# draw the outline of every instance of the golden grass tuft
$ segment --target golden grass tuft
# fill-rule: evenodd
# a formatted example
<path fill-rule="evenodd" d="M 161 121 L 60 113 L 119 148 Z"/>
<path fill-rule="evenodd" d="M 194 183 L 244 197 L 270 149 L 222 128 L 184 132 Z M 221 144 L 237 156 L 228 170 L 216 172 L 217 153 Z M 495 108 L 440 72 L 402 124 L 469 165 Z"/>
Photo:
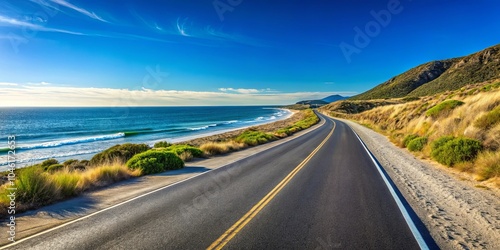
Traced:
<path fill-rule="evenodd" d="M 88 169 L 80 174 L 81 176 L 79 181 L 77 185 L 78 189 L 82 191 L 94 189 L 94 188 L 106 186 L 118 181 L 127 179 L 131 177 L 136 177 L 141 175 L 141 171 L 139 169 L 131 170 L 123 164 L 116 163 L 114 164 L 108 164 Z"/>
<path fill-rule="evenodd" d="M 232 141 L 222 142 L 209 142 L 204 144 L 200 146 L 200 148 L 206 155 L 210 156 L 223 154 L 239 150 L 246 147 L 244 143 L 240 143 L 230 140 Z"/>
<path fill-rule="evenodd" d="M 67 197 L 71 197 L 79 193 L 77 186 L 78 183 L 81 179 L 81 174 L 77 172 L 71 171 L 67 168 L 63 170 L 55 173 L 51 175 L 49 175 L 50 181 L 54 183 L 58 191 L 58 198 L 62 199 Z"/>
<path fill-rule="evenodd" d="M 496 178 L 500 177 L 500 152 L 484 151 L 479 154 L 475 162 L 475 167 L 477 176 L 479 180 L 486 180 L 492 178 Z"/>
<path fill-rule="evenodd" d="M 181 161 L 187 162 L 193 159 L 193 154 L 189 151 L 183 151 L 185 152 L 181 152 L 178 156 L 183 160 Z"/>

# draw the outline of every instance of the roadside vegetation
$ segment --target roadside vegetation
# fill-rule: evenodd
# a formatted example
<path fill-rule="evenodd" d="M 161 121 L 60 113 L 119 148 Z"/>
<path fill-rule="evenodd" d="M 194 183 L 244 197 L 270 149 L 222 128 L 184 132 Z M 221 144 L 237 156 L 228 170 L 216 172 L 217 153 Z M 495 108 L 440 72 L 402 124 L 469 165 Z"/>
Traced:
<path fill-rule="evenodd" d="M 401 147 L 406 148 L 413 153 L 423 158 L 433 160 L 447 167 L 469 174 L 477 180 L 492 184 L 492 186 L 500 187 L 500 80 L 493 80 L 481 83 L 465 86 L 457 90 L 444 92 L 436 95 L 413 98 L 409 97 L 393 99 L 362 101 L 354 101 L 350 100 L 336 103 L 320 108 L 321 111 L 330 115 L 353 120 L 368 127 L 388 136 L 392 142 Z"/>
<path fill-rule="evenodd" d="M 61 164 L 54 159 L 49 159 L 39 164 L 15 170 L 16 178 L 15 183 L 16 193 L 16 212 L 20 212 L 26 210 L 36 208 L 61 200 L 73 197 L 86 191 L 93 190 L 106 186 L 116 182 L 138 176 L 142 174 L 140 170 L 131 170 L 121 163 L 109 163 L 96 166 L 90 166 L 88 161 L 69 160 Z M 5 215 L 9 202 L 7 184 L 3 184 L 0 188 L 0 215 Z M 54 170 L 53 166 L 59 166 Z"/>
<path fill-rule="evenodd" d="M 260 131 L 258 126 L 243 130 L 231 138 L 221 141 L 211 141 L 197 147 L 189 144 L 173 144 L 164 141 L 155 143 L 153 148 L 145 144 L 134 144 L 128 143 L 114 146 L 93 156 L 91 160 L 80 160 L 72 159 L 60 162 L 55 159 L 49 159 L 31 166 L 15 170 L 16 178 L 15 182 L 16 192 L 16 213 L 36 208 L 76 196 L 84 192 L 102 188 L 123 180 L 144 175 L 160 173 L 165 171 L 183 168 L 186 162 L 196 158 L 208 157 L 227 153 L 262 144 L 285 137 L 312 126 L 320 120 L 311 109 L 299 111 L 301 119 L 290 125 L 279 127 L 273 132 Z M 6 216 L 9 202 L 8 184 L 4 176 L 4 183 L 0 188 L 0 216 Z"/>

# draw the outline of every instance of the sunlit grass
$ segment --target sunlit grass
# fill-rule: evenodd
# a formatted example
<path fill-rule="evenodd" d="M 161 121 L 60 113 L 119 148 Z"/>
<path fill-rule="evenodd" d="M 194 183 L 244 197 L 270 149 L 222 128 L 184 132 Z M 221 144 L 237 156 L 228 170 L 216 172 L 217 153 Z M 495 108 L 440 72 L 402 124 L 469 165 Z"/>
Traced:
<path fill-rule="evenodd" d="M 493 84 L 488 83 L 473 85 L 454 91 L 450 91 L 432 96 L 427 96 L 404 103 L 398 103 L 398 99 L 385 100 L 387 105 L 377 106 L 382 100 L 364 101 L 358 105 L 368 106 L 367 102 L 373 102 L 373 108 L 362 112 L 345 113 L 346 110 L 355 111 L 359 108 L 353 107 L 357 102 L 351 100 L 347 106 L 339 102 L 321 109 L 336 117 L 342 111 L 341 118 L 352 119 L 390 137 L 391 141 L 401 147 L 406 147 L 415 137 L 427 138 L 427 145 L 418 145 L 415 151 L 420 151 L 416 154 L 430 160 L 433 151 L 431 145 L 434 141 L 447 136 L 458 138 L 467 138 L 475 140 L 481 144 L 483 151 L 478 153 L 475 158 L 477 146 L 465 154 L 470 155 L 465 162 L 445 160 L 452 153 L 446 153 L 439 156 L 442 162 L 453 163 L 455 169 L 477 175 L 479 180 L 499 179 L 497 165 L 500 149 L 500 89 L 497 82 Z M 463 148 L 456 145 L 450 145 L 457 149 L 452 154 L 464 153 Z"/>
<path fill-rule="evenodd" d="M 17 212 L 22 212 L 23 210 L 35 208 L 75 196 L 85 191 L 109 185 L 122 180 L 141 175 L 141 170 L 129 170 L 124 164 L 118 163 L 106 164 L 86 169 L 85 171 L 72 170 L 68 167 L 61 170 L 53 172 L 49 171 L 44 171 L 42 166 L 37 165 L 23 168 L 16 171 L 15 189 L 16 187 L 16 200 Z M 10 201 L 7 195 L 9 191 L 7 183 L 0 187 L 0 214 L 5 214 Z"/>

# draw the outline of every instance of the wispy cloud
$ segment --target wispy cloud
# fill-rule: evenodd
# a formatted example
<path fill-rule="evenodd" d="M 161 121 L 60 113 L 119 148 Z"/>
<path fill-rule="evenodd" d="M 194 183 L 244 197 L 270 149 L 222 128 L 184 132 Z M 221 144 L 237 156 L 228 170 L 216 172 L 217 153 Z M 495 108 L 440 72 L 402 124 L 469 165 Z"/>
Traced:
<path fill-rule="evenodd" d="M 0 86 L 18 86 L 18 84 L 16 83 L 4 82 L 0 82 Z"/>
<path fill-rule="evenodd" d="M 22 28 L 23 27 L 29 28 L 32 30 L 50 32 L 62 33 L 76 35 L 86 35 L 83 33 L 79 32 L 67 31 L 69 30 L 51 28 L 44 26 L 19 20 L 14 18 L 5 17 L 0 15 L 0 26 L 18 27 Z"/>
<path fill-rule="evenodd" d="M 188 36 L 191 36 L 187 34 L 186 26 L 187 18 L 186 18 L 182 20 L 181 21 L 179 17 L 176 22 L 176 26 L 178 33 L 182 36 L 190 37 Z"/>
<path fill-rule="evenodd" d="M 83 8 L 79 7 L 64 0 L 51 0 L 52 2 L 65 7 L 71 9 L 95 20 L 97 20 L 103 22 L 109 23 L 108 21 L 99 16 L 95 13 L 87 10 Z"/>
<path fill-rule="evenodd" d="M 246 89 L 240 88 L 236 89 L 232 88 L 219 88 L 220 91 L 225 92 L 234 92 L 244 94 L 254 94 L 262 92 L 256 89 Z"/>
<path fill-rule="evenodd" d="M 300 100 L 309 99 L 319 99 L 329 95 L 335 94 L 352 95 L 352 92 L 306 92 L 284 93 L 250 93 L 228 92 L 192 91 L 164 90 L 136 89 L 138 90 L 103 88 L 85 88 L 54 86 L 36 86 L 21 85 L 17 86 L 9 86 L 0 89 L 4 98 L 0 98 L 0 106 L 170 106 L 176 106 L 181 105 L 192 106 L 215 105 L 277 105 L 294 103 Z"/>
<path fill-rule="evenodd" d="M 32 30 L 44 32 L 51 32 L 82 36 L 99 37 L 112 38 L 116 39 L 139 40 L 155 41 L 156 42 L 171 43 L 175 41 L 165 39 L 148 36 L 139 35 L 126 33 L 93 33 L 89 32 L 87 33 L 47 27 L 45 26 L 16 19 L 0 15 L 0 27 L 2 26 L 22 28 L 24 27 Z M 7 35 L 0 35 L 0 39 L 5 39 L 26 40 L 26 38 L 13 34 Z"/>
<path fill-rule="evenodd" d="M 149 29 L 157 33 L 164 34 L 170 32 L 172 32 L 167 29 L 166 29 L 159 24 L 158 22 L 152 21 L 148 21 L 138 13 L 135 9 L 132 8 L 128 8 L 129 11 L 135 19 L 139 21 Z"/>
<path fill-rule="evenodd" d="M 191 42 L 201 45 L 207 45 L 212 46 L 216 43 L 221 43 L 226 44 L 230 43 L 246 45 L 255 46 L 266 46 L 263 42 L 256 39 L 222 31 L 222 29 L 217 29 L 209 25 L 204 26 L 202 25 L 198 25 L 192 21 L 187 18 L 180 18 L 180 17 L 176 19 L 174 26 L 175 31 L 173 35 L 177 35 L 188 38 L 193 39 Z M 199 42 L 201 41 L 205 41 L 205 44 Z"/>
<path fill-rule="evenodd" d="M 254 89 L 236 88 L 220 88 L 217 90 L 224 92 L 230 92 L 244 94 L 249 94 L 268 93 L 278 93 L 278 91 L 273 90 L 269 88 L 263 89 Z"/>
<path fill-rule="evenodd" d="M 142 27 L 146 27 L 152 33 L 148 34 L 143 32 L 124 32 L 120 30 L 106 32 L 94 30 L 82 30 L 77 27 L 65 28 L 51 27 L 50 22 L 40 17 L 34 17 L 27 15 L 22 15 L 21 10 L 14 11 L 21 15 L 13 17 L 10 15 L 0 14 L 0 26 L 4 26 L 22 28 L 27 28 L 33 31 L 60 33 L 80 36 L 99 37 L 134 40 L 143 40 L 167 43 L 186 43 L 201 46 L 209 46 L 211 47 L 239 45 L 253 46 L 266 46 L 263 42 L 258 40 L 236 34 L 226 32 L 221 29 L 217 29 L 209 25 L 198 25 L 190 19 L 185 17 L 179 17 L 174 20 L 174 25 L 167 25 L 158 21 L 145 19 L 134 10 L 130 8 L 130 13 L 141 22 Z M 67 0 L 31 0 L 32 2 L 51 9 L 56 12 L 65 12 L 61 9 L 67 9 L 67 11 L 75 11 L 92 19 L 107 23 L 110 22 L 93 12 L 68 2 Z M 8 34 L 8 36 L 4 35 L 0 35 L 0 39 L 23 40 L 27 40 L 23 37 Z"/>

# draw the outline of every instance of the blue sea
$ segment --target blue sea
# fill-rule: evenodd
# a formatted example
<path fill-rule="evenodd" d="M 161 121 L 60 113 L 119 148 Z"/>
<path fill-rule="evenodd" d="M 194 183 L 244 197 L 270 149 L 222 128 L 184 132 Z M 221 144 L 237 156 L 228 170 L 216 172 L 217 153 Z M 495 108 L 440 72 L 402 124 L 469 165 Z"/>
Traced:
<path fill-rule="evenodd" d="M 51 158 L 55 158 L 61 161 L 68 159 L 89 159 L 95 154 L 117 144 L 130 143 L 145 143 L 152 146 L 155 142 L 161 141 L 178 142 L 189 139 L 255 125 L 267 123 L 288 117 L 291 113 L 286 110 L 270 107 L 245 106 L 243 107 L 118 107 L 82 108 L 0 108 L 0 171 L 7 169 L 8 136 L 15 135 L 16 153 L 18 167 L 36 163 Z"/>

